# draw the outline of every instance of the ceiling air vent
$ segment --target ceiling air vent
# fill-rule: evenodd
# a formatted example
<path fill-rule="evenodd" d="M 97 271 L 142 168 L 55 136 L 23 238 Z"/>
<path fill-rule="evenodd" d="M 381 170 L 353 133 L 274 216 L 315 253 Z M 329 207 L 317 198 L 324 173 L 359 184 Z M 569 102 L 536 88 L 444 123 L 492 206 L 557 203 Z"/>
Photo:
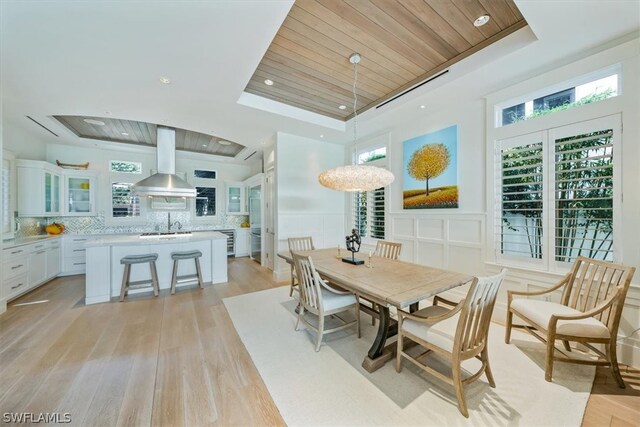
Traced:
<path fill-rule="evenodd" d="M 418 88 L 444 75 L 450 71 L 448 69 L 410 88 L 388 100 L 382 103 L 375 107 L 376 109 L 380 108 L 389 103 L 397 99 Z"/>
<path fill-rule="evenodd" d="M 57 137 L 58 137 L 58 135 L 42 124 L 37 121 L 31 117 L 30 116 L 26 116 L 27 118 L 41 127 L 53 135 Z"/>

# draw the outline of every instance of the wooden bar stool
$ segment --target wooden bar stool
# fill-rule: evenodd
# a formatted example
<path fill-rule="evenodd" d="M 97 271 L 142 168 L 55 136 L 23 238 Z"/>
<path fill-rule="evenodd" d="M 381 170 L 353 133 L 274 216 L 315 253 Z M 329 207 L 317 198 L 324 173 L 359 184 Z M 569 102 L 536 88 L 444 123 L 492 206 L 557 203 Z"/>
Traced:
<path fill-rule="evenodd" d="M 173 260 L 173 267 L 171 289 L 171 294 L 175 294 L 177 284 L 192 281 L 196 279 L 201 289 L 205 287 L 204 286 L 199 259 L 202 255 L 202 252 L 198 250 L 193 251 L 179 252 L 174 252 L 170 255 Z M 189 259 L 194 259 L 196 268 L 196 274 L 189 275 L 177 276 L 178 266 L 178 261 L 183 260 L 187 260 Z"/>
<path fill-rule="evenodd" d="M 120 296 L 120 302 L 124 301 L 125 296 L 127 295 L 130 288 L 133 287 L 134 289 L 145 288 L 150 284 L 153 290 L 154 296 L 158 296 L 159 290 L 158 280 L 156 266 L 155 262 L 158 258 L 158 254 L 154 253 L 153 254 L 133 255 L 126 256 L 121 259 L 120 263 L 125 265 Z M 138 281 L 134 282 L 130 282 L 130 276 L 131 266 L 134 264 L 141 264 L 144 263 L 149 263 L 151 275 L 151 279 Z"/>

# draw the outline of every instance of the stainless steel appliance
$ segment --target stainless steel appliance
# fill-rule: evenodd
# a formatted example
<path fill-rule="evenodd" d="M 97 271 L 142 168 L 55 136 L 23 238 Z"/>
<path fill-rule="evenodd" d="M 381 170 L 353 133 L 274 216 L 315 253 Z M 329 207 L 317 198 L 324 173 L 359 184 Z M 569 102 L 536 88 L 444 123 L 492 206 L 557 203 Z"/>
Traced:
<path fill-rule="evenodd" d="M 251 258 L 255 260 L 256 262 L 261 263 L 262 249 L 262 227 L 261 223 L 262 217 L 262 209 L 261 198 L 262 188 L 261 184 L 256 186 L 250 187 L 249 194 L 249 208 L 250 228 Z"/>

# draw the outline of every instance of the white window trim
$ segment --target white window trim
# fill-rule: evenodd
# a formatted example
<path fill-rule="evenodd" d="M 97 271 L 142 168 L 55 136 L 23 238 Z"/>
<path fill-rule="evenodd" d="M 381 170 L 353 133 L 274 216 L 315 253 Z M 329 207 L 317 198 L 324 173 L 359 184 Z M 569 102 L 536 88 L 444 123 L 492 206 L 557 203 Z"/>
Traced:
<path fill-rule="evenodd" d="M 613 262 L 623 262 L 622 243 L 622 168 L 623 148 L 621 130 L 621 114 L 610 115 L 569 123 L 535 132 L 494 141 L 494 155 L 491 159 L 491 172 L 488 183 L 488 192 L 494 203 L 490 204 L 488 222 L 487 245 L 488 253 L 493 254 L 493 258 L 497 264 L 553 273 L 565 273 L 569 271 L 571 263 L 555 261 L 555 171 L 553 167 L 555 154 L 552 146 L 555 139 L 563 137 L 565 133 L 573 133 L 567 129 L 575 128 L 577 133 L 584 122 L 591 124 L 594 129 L 600 127 L 604 129 L 609 127 L 613 129 L 612 143 L 614 148 L 613 171 Z M 542 141 L 544 160 L 543 164 L 544 184 L 543 236 L 542 246 L 543 256 L 541 260 L 510 256 L 499 253 L 498 249 L 497 232 L 501 225 L 498 218 L 501 205 L 499 187 L 498 183 L 501 178 L 497 159 L 499 155 L 501 142 L 509 139 L 509 145 L 523 145 Z M 562 131 L 562 136 L 557 135 Z"/>
<path fill-rule="evenodd" d="M 219 179 L 196 178 L 192 174 L 193 184 L 194 187 L 200 187 L 215 188 L 216 198 L 215 215 L 202 217 L 196 215 L 196 201 L 194 198 L 190 203 L 190 211 L 192 220 L 194 223 L 205 224 L 209 222 L 213 223 L 217 222 L 220 217 L 222 208 L 224 207 L 221 201 L 220 185 L 218 183 Z M 222 198 L 226 198 L 226 194 L 222 194 Z M 218 178 L 218 174 L 216 171 L 216 175 Z"/>
<path fill-rule="evenodd" d="M 8 160 L 10 166 L 9 179 L 9 190 L 8 194 L 9 204 L 8 208 L 9 214 L 9 221 L 10 231 L 1 233 L 3 240 L 13 238 L 15 234 L 15 218 L 14 213 L 17 209 L 16 203 L 17 195 L 17 178 L 15 160 L 15 156 L 9 151 L 3 149 L 2 156 L 3 161 Z"/>

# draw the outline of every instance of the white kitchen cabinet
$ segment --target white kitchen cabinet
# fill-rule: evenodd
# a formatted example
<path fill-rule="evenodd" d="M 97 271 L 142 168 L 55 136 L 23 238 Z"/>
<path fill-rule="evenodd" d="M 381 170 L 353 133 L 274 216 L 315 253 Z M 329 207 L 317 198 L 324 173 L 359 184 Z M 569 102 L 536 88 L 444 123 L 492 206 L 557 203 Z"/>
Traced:
<path fill-rule="evenodd" d="M 29 267 L 29 287 L 31 288 L 37 285 L 46 280 L 47 276 L 46 272 L 47 260 L 47 251 L 44 247 L 38 249 L 34 248 L 34 251 L 30 254 Z"/>
<path fill-rule="evenodd" d="M 226 211 L 228 215 L 246 215 L 247 213 L 245 184 L 241 182 L 226 182 Z"/>
<path fill-rule="evenodd" d="M 59 240 L 54 240 L 56 241 L 47 242 L 46 251 L 46 279 L 51 279 L 59 275 L 61 271 L 61 246 Z"/>
<path fill-rule="evenodd" d="M 22 217 L 36 217 L 57 216 L 62 214 L 61 198 L 62 190 L 61 181 L 62 169 L 46 162 L 27 160 L 16 160 L 18 188 L 18 214 Z"/>
<path fill-rule="evenodd" d="M 97 238 L 96 236 L 88 235 L 64 235 L 62 243 L 61 275 L 65 275 L 85 274 L 86 268 L 86 253 L 85 244 Z"/>
<path fill-rule="evenodd" d="M 57 276 L 60 271 L 60 238 L 49 238 L 3 249 L 2 280 L 0 287 L 0 298 L 8 300 L 13 299 Z"/>
<path fill-rule="evenodd" d="M 64 216 L 93 216 L 97 215 L 96 191 L 97 185 L 97 176 L 95 172 L 89 171 L 65 170 L 63 175 L 64 183 Z"/>
<path fill-rule="evenodd" d="M 249 256 L 250 243 L 249 242 L 249 228 L 238 228 L 235 233 L 235 257 L 242 257 Z"/>

